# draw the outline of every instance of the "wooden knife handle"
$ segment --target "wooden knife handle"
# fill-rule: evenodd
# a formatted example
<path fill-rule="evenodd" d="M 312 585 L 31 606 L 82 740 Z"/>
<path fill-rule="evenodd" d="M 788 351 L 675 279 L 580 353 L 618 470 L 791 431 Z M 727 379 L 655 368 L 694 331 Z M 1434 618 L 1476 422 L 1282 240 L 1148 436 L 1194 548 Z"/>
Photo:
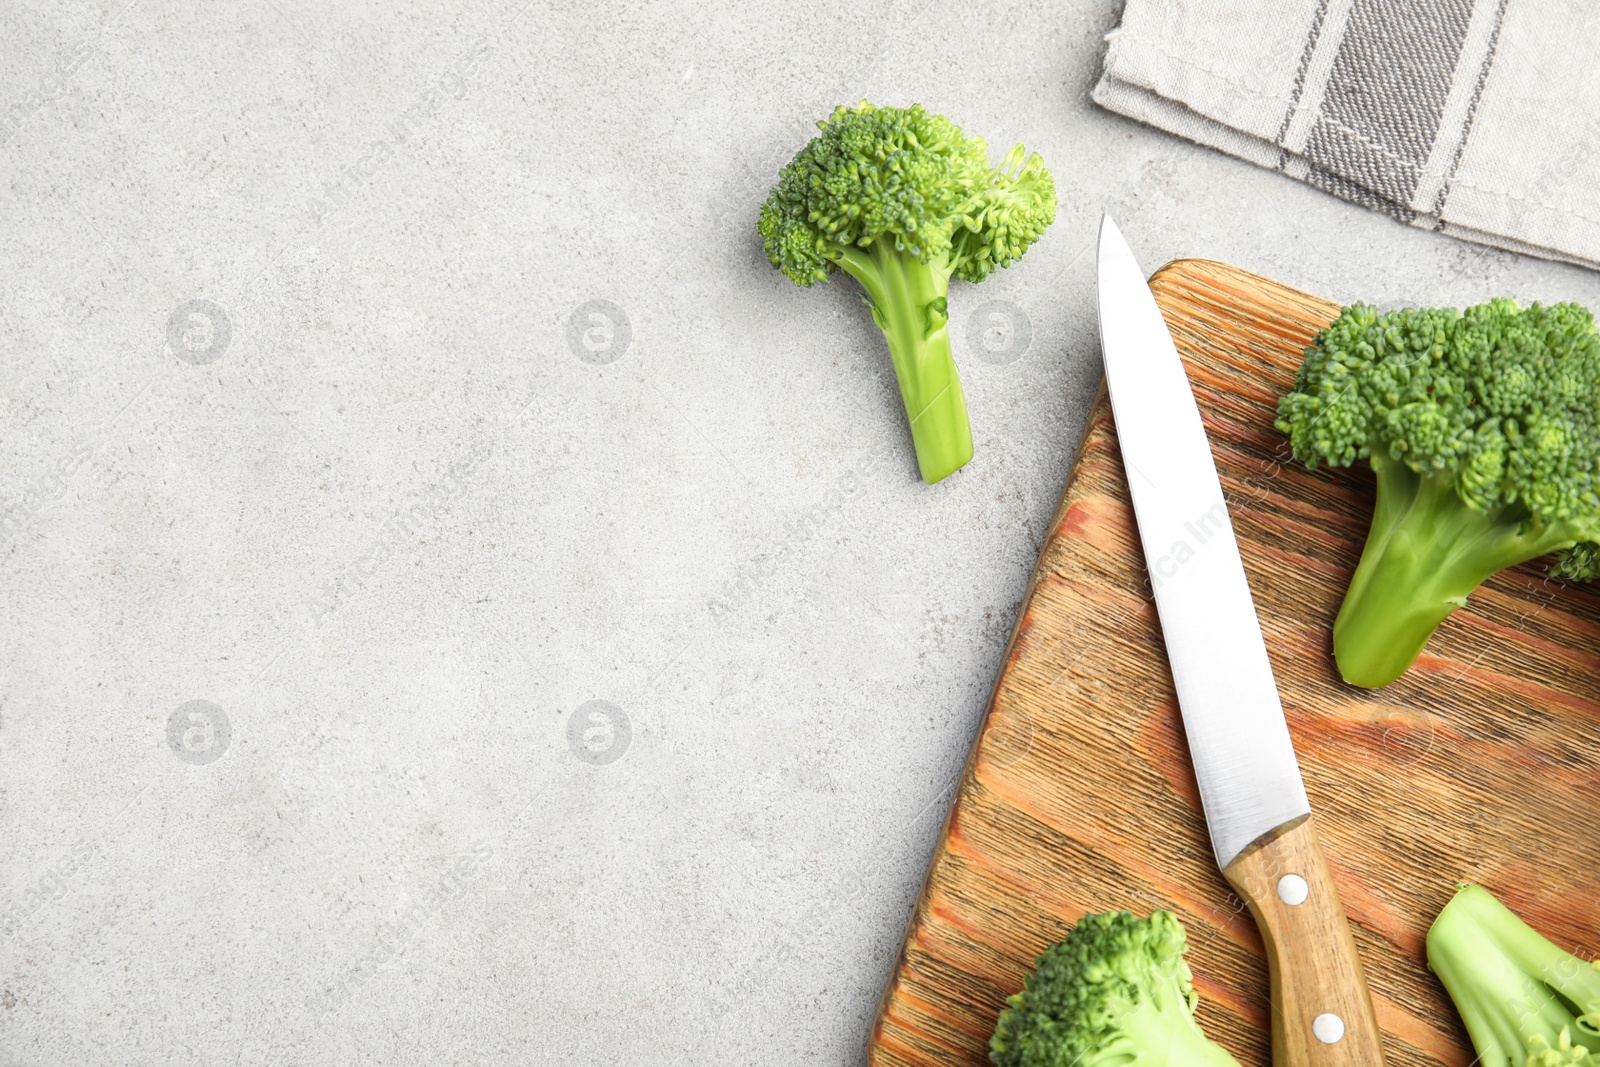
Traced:
<path fill-rule="evenodd" d="M 1264 941 L 1270 970 L 1274 1067 L 1381 1067 L 1383 1062 L 1380 1033 L 1347 920 L 1308 816 L 1249 846 L 1222 872 L 1247 903 Z"/>

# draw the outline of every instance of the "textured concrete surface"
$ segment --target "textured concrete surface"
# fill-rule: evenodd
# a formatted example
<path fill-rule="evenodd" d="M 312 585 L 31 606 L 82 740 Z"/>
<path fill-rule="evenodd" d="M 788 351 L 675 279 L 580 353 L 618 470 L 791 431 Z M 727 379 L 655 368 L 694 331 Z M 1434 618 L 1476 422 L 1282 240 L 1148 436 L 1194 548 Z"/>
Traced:
<path fill-rule="evenodd" d="M 1596 276 L 1419 232 L 1097 110 L 1087 100 L 1115 8 L 1106 2 L 690 3 L 321 5 L 281 0 L 179 6 L 156 0 L 23 4 L 0 11 L 0 399 L 0 1064 L 857 1064 L 876 1000 L 1100 374 L 1092 309 L 1091 243 L 1101 208 L 1113 210 L 1148 268 L 1180 255 L 1220 258 L 1341 300 L 1469 302 L 1495 295 L 1600 302 Z M 1024 138 L 1059 176 L 1059 222 L 1019 266 L 950 294 L 978 449 L 974 463 L 938 488 L 919 484 L 885 350 L 849 282 L 801 291 L 766 265 L 752 228 L 766 186 L 832 105 L 864 98 L 940 109 L 999 149 Z"/>

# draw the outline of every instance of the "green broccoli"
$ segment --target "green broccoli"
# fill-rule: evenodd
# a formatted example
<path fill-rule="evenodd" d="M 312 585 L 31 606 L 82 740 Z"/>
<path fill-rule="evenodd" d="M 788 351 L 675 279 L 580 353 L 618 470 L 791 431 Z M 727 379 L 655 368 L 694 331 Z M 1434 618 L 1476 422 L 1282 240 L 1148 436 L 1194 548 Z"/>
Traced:
<path fill-rule="evenodd" d="M 907 413 L 922 477 L 931 485 L 963 466 L 974 452 L 965 400 L 949 346 L 947 293 L 951 276 L 976 283 L 1019 258 L 1053 221 L 1057 201 L 1052 180 L 1039 157 L 1016 145 L 998 170 L 991 167 L 984 141 L 966 137 L 954 123 L 917 105 L 904 109 L 862 103 L 856 108 L 840 107 L 818 126 L 821 131 L 785 168 L 761 211 L 758 228 L 771 262 L 802 287 L 825 281 L 838 268 L 853 276 L 866 292 L 874 321 L 885 335 Z"/>
<path fill-rule="evenodd" d="M 1225 1049 L 1208 1039 L 1193 1017 L 1198 997 L 1191 984 L 1191 972 L 1183 957 L 1187 947 L 1184 928 L 1170 912 L 1156 911 L 1146 921 L 1124 912 L 1085 915 L 1061 942 L 1042 953 L 1022 992 L 1009 998 L 991 1042 L 990 1060 L 1000 1067 L 1240 1067 Z"/>
<path fill-rule="evenodd" d="M 1521 307 L 1506 298 L 1465 309 L 1400 310 L 1382 314 L 1362 303 L 1346 308 L 1308 347 L 1293 390 L 1279 401 L 1277 427 L 1290 435 L 1293 455 L 1311 469 L 1322 463 L 1341 468 L 1366 458 L 1377 476 L 1377 500 L 1368 539 L 1333 628 L 1336 664 L 1345 681 L 1365 688 L 1386 685 L 1405 672 L 1440 623 L 1496 571 L 1564 549 L 1552 572 L 1560 577 L 1591 579 L 1600 572 L 1600 497 L 1596 493 L 1600 459 L 1600 340 L 1589 311 L 1573 304 Z"/>
<path fill-rule="evenodd" d="M 1426 941 L 1428 966 L 1437 974 L 1460 1014 L 1483 1067 L 1587 1067 L 1596 1061 L 1600 1040 L 1600 962 L 1592 964 L 1557 947 L 1532 929 L 1487 891 L 1477 886 L 1463 885 L 1428 930 Z"/>

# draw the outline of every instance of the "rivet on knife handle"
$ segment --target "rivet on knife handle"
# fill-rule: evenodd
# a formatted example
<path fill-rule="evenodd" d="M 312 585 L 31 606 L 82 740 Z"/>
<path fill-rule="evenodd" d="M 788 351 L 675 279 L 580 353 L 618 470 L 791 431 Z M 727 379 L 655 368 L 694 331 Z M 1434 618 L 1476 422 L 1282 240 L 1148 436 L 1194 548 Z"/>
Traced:
<path fill-rule="evenodd" d="M 1247 903 L 1265 942 L 1271 981 L 1273 1067 L 1382 1067 L 1381 1039 L 1348 923 L 1315 835 L 1310 815 L 1243 850 L 1222 872 Z"/>

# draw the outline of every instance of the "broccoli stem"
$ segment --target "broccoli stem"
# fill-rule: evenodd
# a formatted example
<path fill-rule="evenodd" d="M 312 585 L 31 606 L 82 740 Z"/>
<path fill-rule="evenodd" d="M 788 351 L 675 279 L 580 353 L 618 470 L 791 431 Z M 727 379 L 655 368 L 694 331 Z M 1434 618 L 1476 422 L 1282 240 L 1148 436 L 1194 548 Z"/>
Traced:
<path fill-rule="evenodd" d="M 910 426 L 921 475 L 926 484 L 934 484 L 966 464 L 973 456 L 973 444 L 965 399 L 953 358 L 946 324 L 950 272 L 944 261 L 922 262 L 914 255 L 894 249 L 892 240 L 881 238 L 865 249 L 849 247 L 840 254 L 839 265 L 862 285 L 871 300 L 873 318 L 885 335 Z"/>
<path fill-rule="evenodd" d="M 1132 1018 L 1120 1024 L 1121 1039 L 1109 1051 L 1114 1055 L 1107 1059 L 1085 1057 L 1098 1065 L 1106 1062 L 1178 1065 L 1185 1067 L 1239 1067 L 1239 1063 L 1225 1048 L 1209 1039 L 1187 1009 L 1174 1005 L 1145 1003 L 1137 1010 Z M 1129 1058 L 1130 1047 L 1138 1053 Z"/>
<path fill-rule="evenodd" d="M 1462 886 L 1426 934 L 1428 965 L 1439 977 L 1456 1006 L 1484 1067 L 1523 1067 L 1535 1035 L 1554 1046 L 1564 1028 L 1574 1044 L 1600 1051 L 1600 1041 L 1582 1007 L 1600 1001 L 1600 971 L 1545 939 L 1481 887 Z"/>
<path fill-rule="evenodd" d="M 1368 540 L 1333 627 L 1335 660 L 1345 682 L 1371 689 L 1389 684 L 1405 672 L 1442 621 L 1466 602 L 1467 596 L 1495 572 L 1573 544 L 1578 538 L 1564 526 L 1530 527 L 1520 509 L 1500 508 L 1485 513 L 1463 503 L 1451 473 L 1420 475 L 1395 458 L 1375 451 L 1369 460 L 1377 476 L 1377 500 Z"/>

